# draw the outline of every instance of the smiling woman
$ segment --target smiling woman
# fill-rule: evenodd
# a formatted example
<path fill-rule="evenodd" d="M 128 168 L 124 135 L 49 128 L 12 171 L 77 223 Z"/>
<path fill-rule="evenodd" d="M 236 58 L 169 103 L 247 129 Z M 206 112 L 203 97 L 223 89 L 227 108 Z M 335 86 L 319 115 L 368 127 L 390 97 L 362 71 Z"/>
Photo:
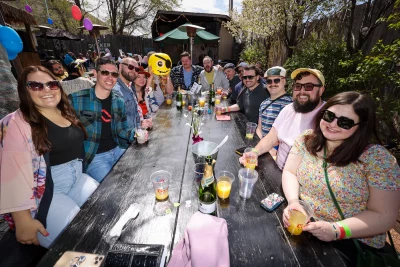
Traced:
<path fill-rule="evenodd" d="M 83 125 L 77 118 L 60 84 L 49 70 L 40 66 L 30 66 L 21 73 L 18 82 L 18 93 L 20 100 L 20 109 L 1 120 L 0 142 L 0 166 L 1 172 L 0 183 L 0 213 L 15 232 L 17 241 L 26 245 L 39 245 L 48 248 L 79 211 L 81 206 L 97 187 L 98 183 L 89 176 L 82 173 L 82 160 L 84 156 L 83 141 L 86 135 Z"/>

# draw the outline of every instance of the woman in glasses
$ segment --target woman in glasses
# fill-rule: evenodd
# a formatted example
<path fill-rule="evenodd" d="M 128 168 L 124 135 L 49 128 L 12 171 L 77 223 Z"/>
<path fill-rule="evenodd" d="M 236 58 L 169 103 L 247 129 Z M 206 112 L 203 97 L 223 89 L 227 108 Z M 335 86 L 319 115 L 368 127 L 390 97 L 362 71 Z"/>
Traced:
<path fill-rule="evenodd" d="M 151 113 L 155 113 L 159 108 L 159 105 L 156 100 L 153 92 L 152 88 L 147 86 L 148 82 L 147 80 L 151 77 L 149 72 L 146 72 L 142 66 L 140 66 L 139 69 L 138 74 L 135 80 L 134 79 L 134 84 L 136 91 L 138 99 L 139 106 L 141 107 L 144 118 L 151 118 Z"/>
<path fill-rule="evenodd" d="M 307 130 L 297 139 L 290 152 L 283 172 L 282 181 L 283 190 L 288 201 L 300 198 L 312 204 L 314 208 L 314 222 L 310 222 L 302 229 L 309 232 L 322 241 L 335 241 L 331 244 L 339 251 L 349 266 L 356 266 L 357 249 L 353 239 L 357 240 L 361 247 L 379 250 L 385 247 L 386 233 L 395 224 L 400 206 L 400 170 L 395 158 L 383 147 L 373 143 L 377 138 L 375 125 L 376 121 L 374 103 L 371 98 L 356 92 L 345 92 L 332 97 L 325 105 L 320 113 L 316 115 L 314 130 Z M 296 209 L 296 206 L 290 205 L 284 210 L 283 219 L 285 226 L 289 227 L 290 209 Z M 329 190 L 327 180 L 332 190 L 336 203 Z M 337 205 L 343 213 L 343 219 L 338 210 Z"/>
<path fill-rule="evenodd" d="M 77 118 L 59 82 L 53 74 L 45 68 L 40 66 L 30 66 L 23 71 L 18 80 L 18 91 L 20 102 L 20 109 L 8 115 L 0 121 L 0 145 L 1 191 L 0 212 L 7 221 L 11 229 L 16 230 L 16 238 L 20 243 L 40 245 L 48 248 L 60 233 L 71 221 L 79 211 L 82 205 L 97 187 L 98 183 L 89 176 L 82 173 L 82 159 L 84 155 L 83 143 L 86 133 L 83 125 Z"/>

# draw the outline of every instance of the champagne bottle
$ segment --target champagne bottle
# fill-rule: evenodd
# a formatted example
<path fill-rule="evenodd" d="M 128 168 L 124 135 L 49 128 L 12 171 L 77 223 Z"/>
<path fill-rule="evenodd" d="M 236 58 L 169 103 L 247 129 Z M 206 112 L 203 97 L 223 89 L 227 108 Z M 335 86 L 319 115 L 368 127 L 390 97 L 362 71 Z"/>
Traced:
<path fill-rule="evenodd" d="M 210 106 L 214 106 L 215 104 L 215 98 L 214 83 L 212 83 L 210 87 L 209 94 L 209 104 Z"/>
<path fill-rule="evenodd" d="M 216 211 L 217 189 L 216 191 L 217 185 L 216 180 L 214 176 L 213 169 L 213 165 L 215 164 L 215 160 L 213 160 L 211 156 L 207 156 L 206 161 L 206 165 L 204 171 L 203 177 L 199 186 L 199 211 L 203 213 L 212 215 L 216 216 Z"/>
<path fill-rule="evenodd" d="M 181 111 L 182 109 L 182 98 L 181 89 L 179 85 L 178 87 L 178 93 L 176 97 L 176 104 L 177 110 Z"/>

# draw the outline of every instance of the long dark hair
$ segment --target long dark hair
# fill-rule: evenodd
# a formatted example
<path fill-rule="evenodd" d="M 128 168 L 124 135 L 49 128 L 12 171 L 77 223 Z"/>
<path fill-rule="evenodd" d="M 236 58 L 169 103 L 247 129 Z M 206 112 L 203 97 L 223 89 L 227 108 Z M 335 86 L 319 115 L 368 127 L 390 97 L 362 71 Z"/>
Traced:
<path fill-rule="evenodd" d="M 345 166 L 351 163 L 357 163 L 359 158 L 367 146 L 369 144 L 374 141 L 379 142 L 376 129 L 376 124 L 375 105 L 373 100 L 369 96 L 363 95 L 354 91 L 337 94 L 329 99 L 323 108 L 324 110 L 335 105 L 351 105 L 358 116 L 360 124 L 355 132 L 341 144 L 328 156 L 327 161 L 337 166 Z M 308 152 L 317 157 L 317 152 L 322 150 L 326 143 L 326 139 L 323 134 L 320 128 L 320 122 L 323 115 L 321 111 L 316 116 L 314 120 L 314 128 L 312 134 L 305 136 L 305 145 Z"/>
<path fill-rule="evenodd" d="M 41 66 L 30 66 L 25 68 L 19 77 L 18 82 L 18 93 L 20 101 L 20 105 L 19 106 L 26 122 L 30 125 L 32 132 L 32 140 L 36 150 L 41 155 L 51 150 L 51 145 L 47 137 L 48 133 L 47 125 L 44 116 L 40 112 L 32 100 L 27 87 L 27 76 L 32 73 L 41 72 L 48 74 L 52 79 L 56 80 L 56 77 L 47 69 Z M 81 129 L 87 138 L 87 134 L 83 125 L 75 116 L 75 112 L 70 103 L 67 96 L 60 85 L 61 99 L 57 106 L 57 108 L 61 111 L 61 115 L 75 126 Z"/>

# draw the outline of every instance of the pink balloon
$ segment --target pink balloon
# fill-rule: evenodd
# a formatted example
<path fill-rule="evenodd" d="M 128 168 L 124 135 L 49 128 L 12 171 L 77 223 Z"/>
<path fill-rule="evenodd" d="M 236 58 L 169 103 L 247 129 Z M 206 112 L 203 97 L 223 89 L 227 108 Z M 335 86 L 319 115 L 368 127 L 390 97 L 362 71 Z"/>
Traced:
<path fill-rule="evenodd" d="M 72 16 L 75 20 L 80 21 L 82 17 L 82 14 L 80 9 L 77 5 L 73 5 L 71 9 Z"/>
<path fill-rule="evenodd" d="M 32 8 L 27 4 L 26 3 L 25 8 L 26 12 L 31 13 L 33 12 Z"/>
<path fill-rule="evenodd" d="M 86 18 L 83 20 L 83 24 L 86 29 L 90 31 L 93 29 L 93 25 L 91 21 L 89 20 L 91 19 Z"/>

